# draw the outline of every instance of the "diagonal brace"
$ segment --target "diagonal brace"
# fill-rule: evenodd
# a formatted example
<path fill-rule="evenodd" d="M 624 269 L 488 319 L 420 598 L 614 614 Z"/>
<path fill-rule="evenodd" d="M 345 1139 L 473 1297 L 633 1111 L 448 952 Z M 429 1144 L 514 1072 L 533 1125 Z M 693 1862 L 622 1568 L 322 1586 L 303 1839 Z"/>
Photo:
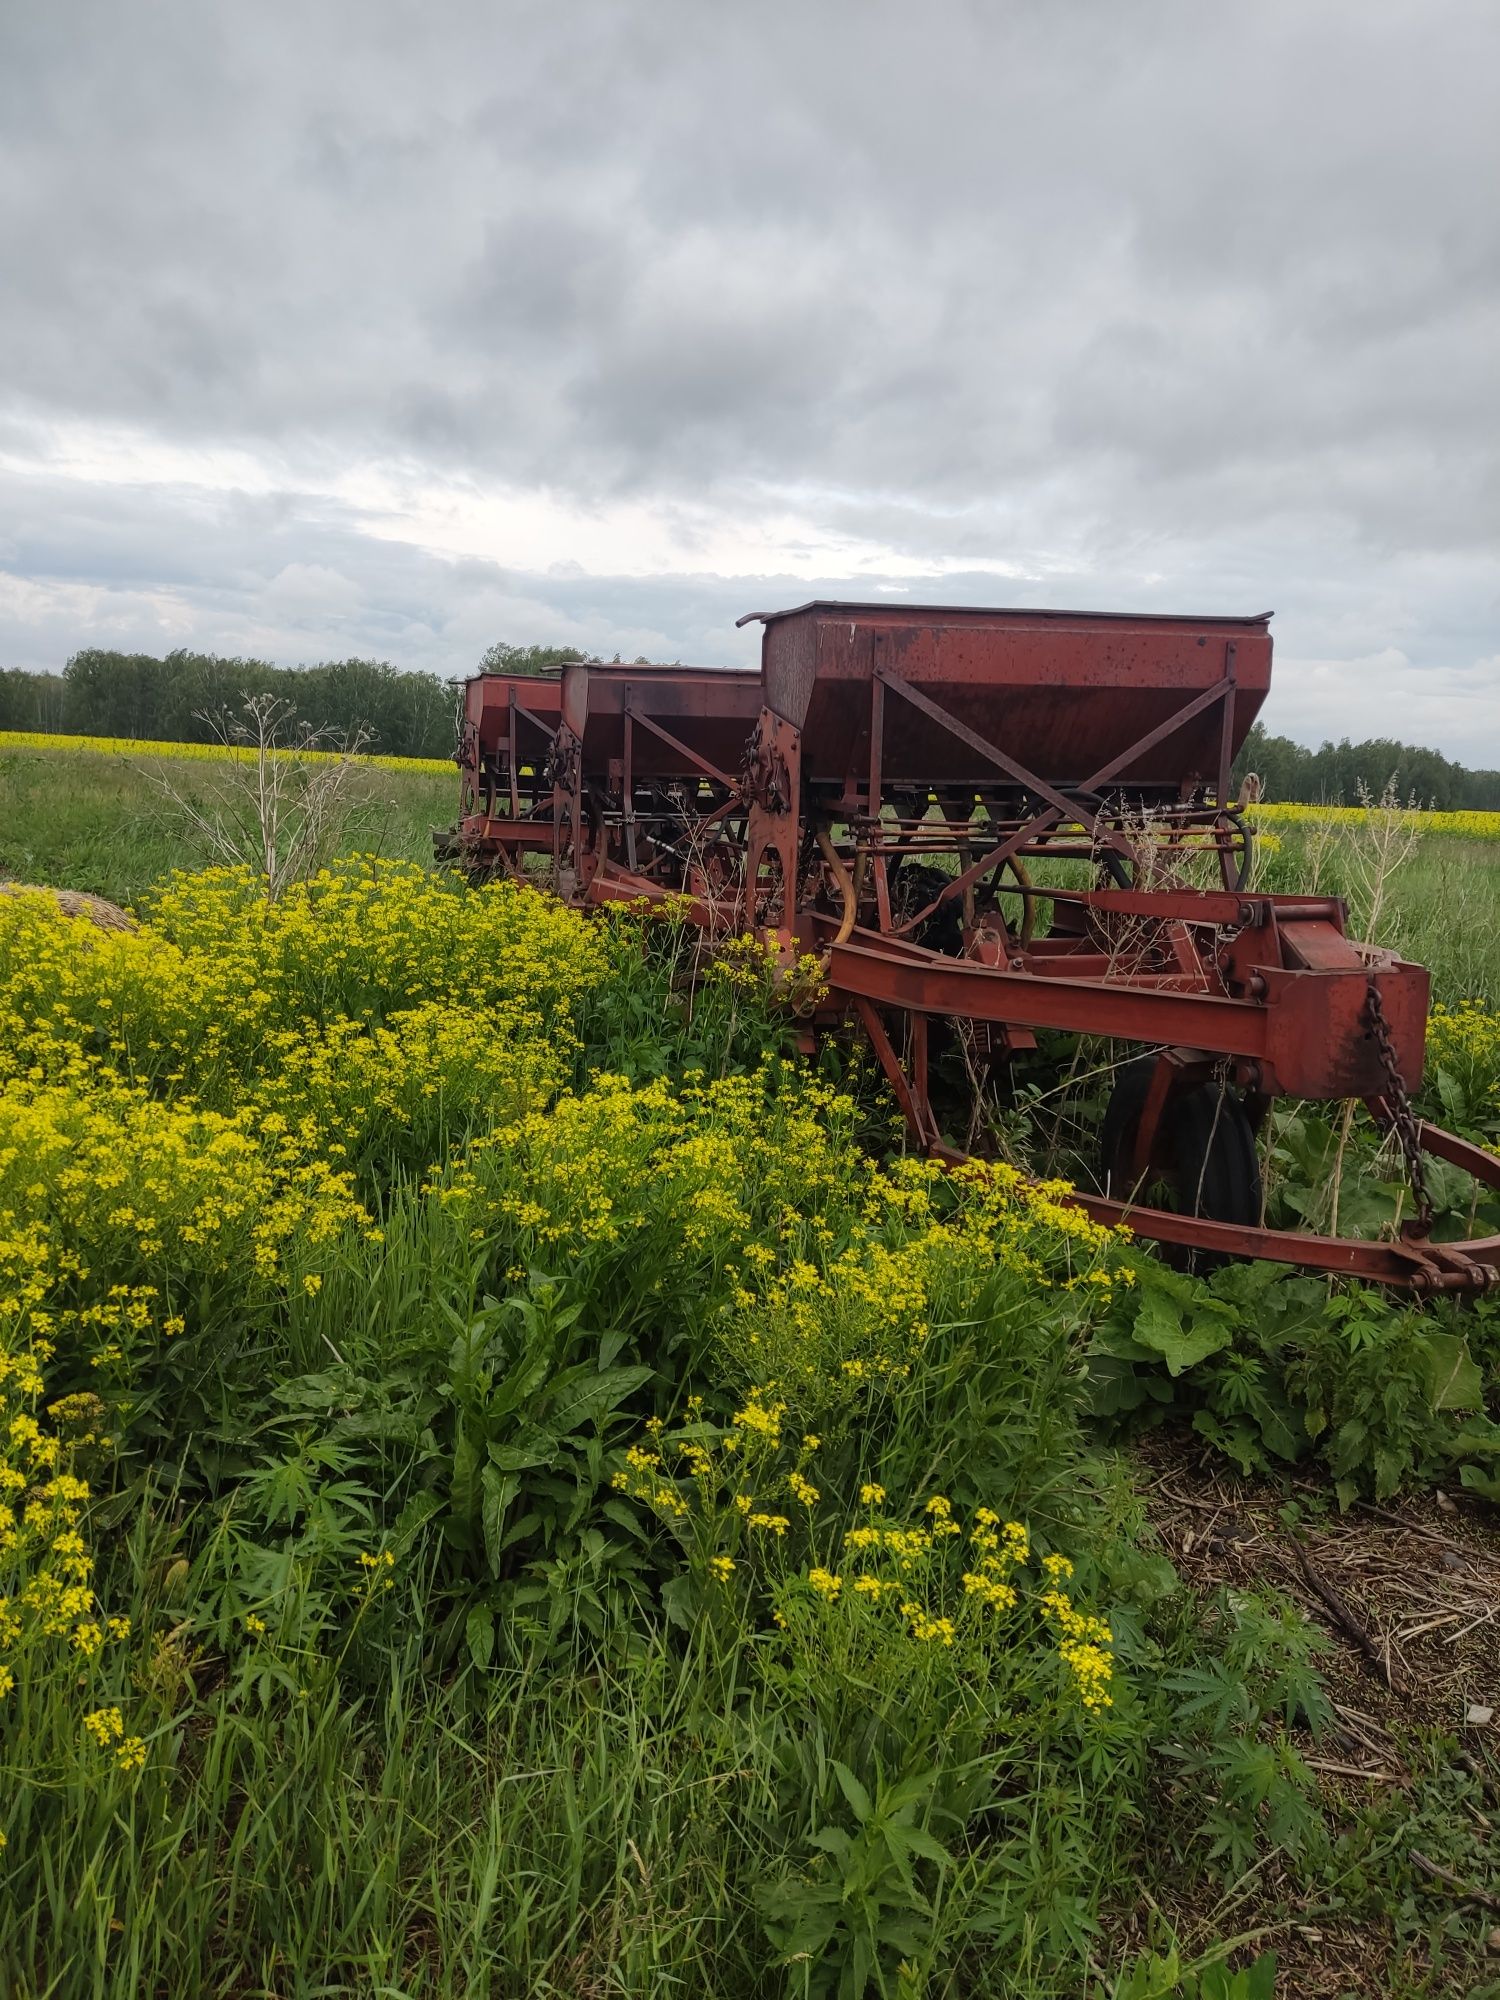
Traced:
<path fill-rule="evenodd" d="M 625 713 L 632 722 L 648 730 L 715 781 L 731 791 L 737 790 L 737 781 L 727 775 L 649 716 L 631 706 L 627 706 Z"/>
<path fill-rule="evenodd" d="M 903 928 L 913 930 L 945 901 L 961 894 L 991 868 L 999 867 L 1029 840 L 1044 832 L 1066 817 L 1094 829 L 1082 810 L 1070 803 L 1063 812 L 1055 806 L 1022 825 L 952 880 L 926 908 L 918 912 Z M 1237 688 L 1233 676 L 1226 676 L 1116 755 L 1087 779 L 1080 789 L 1091 793 L 1117 775 L 1119 771 L 1215 704 L 1231 702 Z M 962 725 L 951 724 L 958 732 Z"/>

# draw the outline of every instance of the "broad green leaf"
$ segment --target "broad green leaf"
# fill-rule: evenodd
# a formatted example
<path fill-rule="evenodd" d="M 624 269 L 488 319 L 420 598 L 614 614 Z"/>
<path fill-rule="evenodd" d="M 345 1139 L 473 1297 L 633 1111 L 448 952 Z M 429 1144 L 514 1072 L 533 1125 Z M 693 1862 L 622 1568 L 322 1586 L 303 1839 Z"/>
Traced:
<path fill-rule="evenodd" d="M 1087 1363 L 1087 1401 L 1092 1414 L 1101 1417 L 1112 1416 L 1137 1408 L 1144 1399 L 1145 1389 L 1130 1363 L 1107 1355 L 1090 1354 Z M 1147 1359 L 1146 1351 L 1141 1349 L 1141 1359 Z"/>
<path fill-rule="evenodd" d="M 1469 1355 L 1466 1340 L 1462 1335 L 1447 1333 L 1431 1333 L 1428 1337 L 1428 1383 L 1429 1399 L 1434 1410 L 1483 1408 L 1483 1373 Z"/>
<path fill-rule="evenodd" d="M 1411 1453 L 1396 1444 L 1377 1447 L 1374 1456 L 1377 1499 L 1384 1500 L 1394 1497 L 1411 1467 Z"/>
<path fill-rule="evenodd" d="M 905 1778 L 881 1794 L 881 1810 L 883 1815 L 895 1815 L 904 1822 L 910 1819 L 915 1808 L 929 1798 L 934 1788 L 934 1774 L 929 1771 Z"/>
<path fill-rule="evenodd" d="M 1302 1455 L 1302 1442 L 1297 1433 L 1292 1412 L 1283 1409 L 1262 1392 L 1253 1398 L 1252 1414 L 1259 1426 L 1262 1438 L 1268 1449 L 1277 1456 L 1289 1462 L 1294 1461 Z"/>
<path fill-rule="evenodd" d="M 862 1931 L 854 1937 L 852 1953 L 845 1964 L 839 1988 L 840 2000 L 864 2000 L 875 1969 L 874 1951 L 866 1935 Z"/>
<path fill-rule="evenodd" d="M 492 1610 L 486 1605 L 476 1605 L 468 1613 L 465 1624 L 465 1638 L 470 1657 L 476 1667 L 482 1671 L 488 1667 L 494 1650 L 494 1619 Z"/>
<path fill-rule="evenodd" d="M 550 1406 L 547 1413 L 549 1425 L 560 1437 L 610 1413 L 653 1376 L 655 1371 L 650 1366 L 638 1365 L 603 1370 L 575 1384 Z"/>
<path fill-rule="evenodd" d="M 1180 1309 L 1161 1298 L 1154 1298 L 1145 1302 L 1133 1329 L 1135 1340 L 1165 1360 L 1169 1374 L 1175 1377 L 1231 1343 L 1231 1328 L 1220 1318 L 1204 1313 L 1199 1314 L 1191 1326 L 1184 1326 Z"/>
<path fill-rule="evenodd" d="M 1283 1268 L 1263 1261 L 1232 1263 L 1213 1273 L 1207 1281 L 1207 1287 L 1214 1297 L 1244 1307 L 1253 1303 L 1258 1305 L 1267 1293 L 1285 1283 Z"/>
<path fill-rule="evenodd" d="M 835 1759 L 832 1763 L 832 1769 L 841 1790 L 859 1822 L 868 1821 L 872 1810 L 871 1800 L 868 1791 L 847 1766 Z"/>
<path fill-rule="evenodd" d="M 537 1511 L 533 1510 L 522 1515 L 506 1529 L 501 1546 L 502 1552 L 523 1541 L 537 1532 L 542 1525 L 542 1517 Z"/>
<path fill-rule="evenodd" d="M 473 1524 L 477 1503 L 476 1475 L 478 1466 L 478 1454 L 464 1422 L 460 1419 L 455 1440 L 450 1491 L 450 1503 L 455 1520 L 467 1529 Z"/>
<path fill-rule="evenodd" d="M 1475 1457 L 1500 1457 L 1500 1426 L 1484 1415 L 1468 1419 L 1449 1441 L 1451 1455 L 1460 1459 Z"/>
<path fill-rule="evenodd" d="M 661 1589 L 661 1600 L 664 1613 L 670 1623 L 689 1633 L 694 1629 L 700 1605 L 700 1591 L 696 1581 L 689 1572 L 685 1571 L 665 1581 Z"/>
<path fill-rule="evenodd" d="M 1467 1110 L 1467 1095 L 1462 1086 L 1447 1070 L 1439 1066 L 1435 1071 L 1434 1083 L 1444 1110 L 1452 1120 L 1460 1124 L 1465 1122 Z"/>
<path fill-rule="evenodd" d="M 1087 1350 L 1091 1367 L 1096 1359 L 1105 1358 L 1134 1363 L 1155 1362 L 1156 1356 L 1153 1350 L 1143 1345 L 1132 1333 L 1117 1325 L 1107 1322 L 1096 1330 Z"/>
<path fill-rule="evenodd" d="M 643 1523 L 639 1514 L 626 1503 L 612 1497 L 603 1502 L 600 1510 L 603 1515 L 638 1541 L 644 1539 Z"/>
<path fill-rule="evenodd" d="M 394 1526 L 398 1539 L 412 1537 L 436 1514 L 442 1511 L 442 1503 L 438 1495 L 430 1491 L 424 1491 L 417 1494 L 404 1505 Z"/>
<path fill-rule="evenodd" d="M 517 1472 L 551 1464 L 558 1448 L 558 1440 L 549 1433 L 534 1433 L 525 1443 L 503 1444 L 491 1443 L 488 1447 L 488 1457 L 492 1465 L 501 1472 Z"/>
<path fill-rule="evenodd" d="M 495 1387 L 487 1403 L 486 1412 L 490 1419 L 507 1414 L 529 1402 L 546 1385 L 551 1369 L 550 1360 L 545 1353 L 524 1358 Z"/>
<path fill-rule="evenodd" d="M 931 1833 L 919 1828 L 905 1830 L 905 1843 L 913 1853 L 942 1867 L 951 1865 L 953 1856 Z"/>
<path fill-rule="evenodd" d="M 1192 1418 L 1193 1429 L 1233 1460 L 1244 1474 L 1248 1475 L 1264 1466 L 1264 1458 L 1257 1429 L 1245 1418 L 1238 1415 L 1223 1422 L 1207 1409 L 1199 1409 Z"/>
<path fill-rule="evenodd" d="M 1245 2000 L 1275 2000 L 1278 1960 L 1276 1952 L 1268 1950 L 1260 1955 L 1247 1971 Z"/>
<path fill-rule="evenodd" d="M 480 1477 L 482 1490 L 481 1525 L 485 1552 L 493 1575 L 499 1576 L 501 1554 L 506 1544 L 503 1529 L 505 1515 L 520 1486 L 520 1480 L 513 1474 L 503 1473 L 491 1465 L 484 1465 Z"/>

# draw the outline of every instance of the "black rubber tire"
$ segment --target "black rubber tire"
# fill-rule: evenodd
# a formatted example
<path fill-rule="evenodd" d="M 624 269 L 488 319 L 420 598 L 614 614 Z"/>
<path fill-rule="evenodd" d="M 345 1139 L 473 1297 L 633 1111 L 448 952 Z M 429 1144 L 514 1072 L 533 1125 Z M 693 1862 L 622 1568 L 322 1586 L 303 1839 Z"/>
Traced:
<path fill-rule="evenodd" d="M 1250 1227 L 1260 1222 L 1262 1195 L 1259 1160 L 1253 1128 L 1240 1098 L 1221 1083 L 1199 1085 L 1170 1099 L 1162 1120 L 1161 1150 L 1165 1157 L 1160 1178 L 1166 1185 L 1168 1206 L 1175 1212 Z M 1157 1060 L 1148 1055 L 1120 1071 L 1100 1128 L 1101 1179 L 1113 1199 L 1130 1200 L 1136 1195 L 1127 1178 L 1134 1139 Z M 1157 1183 L 1141 1189 L 1141 1201 L 1150 1199 Z"/>
<path fill-rule="evenodd" d="M 899 921 L 914 914 L 938 897 L 953 878 L 940 869 L 908 861 L 903 864 L 891 885 L 893 912 Z M 934 912 L 914 935 L 913 942 L 953 958 L 963 953 L 963 912 L 960 900 L 954 897 Z"/>

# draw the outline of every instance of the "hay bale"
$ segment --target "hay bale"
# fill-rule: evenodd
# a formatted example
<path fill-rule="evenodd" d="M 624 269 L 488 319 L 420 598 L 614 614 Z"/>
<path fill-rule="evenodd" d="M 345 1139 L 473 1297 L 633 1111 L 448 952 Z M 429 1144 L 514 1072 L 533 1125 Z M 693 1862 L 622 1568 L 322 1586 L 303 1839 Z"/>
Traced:
<path fill-rule="evenodd" d="M 70 917 L 83 919 L 104 931 L 135 931 L 138 927 L 136 920 L 127 911 L 100 897 L 87 893 L 12 882 L 0 882 L 0 894 L 38 893 L 50 897 L 62 913 Z"/>

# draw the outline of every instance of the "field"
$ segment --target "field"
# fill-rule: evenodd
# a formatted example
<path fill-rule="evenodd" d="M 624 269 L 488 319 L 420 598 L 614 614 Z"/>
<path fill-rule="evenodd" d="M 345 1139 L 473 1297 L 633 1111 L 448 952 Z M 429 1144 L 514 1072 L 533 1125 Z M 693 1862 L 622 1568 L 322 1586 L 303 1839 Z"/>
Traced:
<path fill-rule="evenodd" d="M 1500 995 L 1500 814 L 1433 814 L 1434 830 L 1420 830 L 1412 815 L 1324 813 L 1305 807 L 1273 807 L 1257 815 L 1264 837 L 1256 881 L 1264 888 L 1338 893 L 1349 897 L 1351 928 L 1431 968 L 1436 997 L 1452 1006 L 1470 998 L 1493 1004 Z M 1447 831 L 1442 822 L 1470 822 L 1469 832 Z"/>
<path fill-rule="evenodd" d="M 233 783 L 233 759 L 219 746 L 124 745 L 110 750 L 77 748 L 77 739 L 0 735 L 0 795 L 5 809 L 0 834 L 0 875 L 98 894 L 124 904 L 175 868 L 199 868 L 213 858 L 185 815 L 184 803 L 212 813 Z M 453 819 L 455 782 L 453 766 L 402 767 L 364 760 L 354 815 L 346 822 L 350 844 L 394 857 L 427 860 L 431 857 L 430 829 Z"/>
<path fill-rule="evenodd" d="M 1246 1265 L 1191 1279 L 1092 1225 L 1003 1162 L 948 1175 L 903 1155 L 890 1103 L 853 1045 L 797 1056 L 760 953 L 732 947 L 689 988 L 693 941 L 673 920 L 626 912 L 587 922 L 529 889 L 468 889 L 425 868 L 429 827 L 451 816 L 453 779 L 372 766 L 353 800 L 344 853 L 269 904 L 252 874 L 206 861 L 146 758 L 18 743 L 0 747 L 0 874 L 129 903 L 138 927 L 101 932 L 30 893 L 0 896 L 0 1987 L 16 1996 L 828 1996 L 1024 1996 L 1032 2000 L 1499 1994 L 1499 1698 L 1500 1313 L 1488 1306 L 1423 1308 Z M 1500 1133 L 1500 845 L 1481 830 L 1267 816 L 1267 883 L 1345 888 L 1380 938 L 1433 965 L 1438 999 L 1425 1104 L 1473 1135 Z M 1291 1107 L 1272 1136 L 1273 1200 L 1312 1216 L 1342 1161 L 1345 1225 L 1377 1227 L 1399 1195 L 1373 1134 Z M 211 806 L 232 767 L 160 756 L 174 787 Z M 1040 1149 L 1045 1118 L 1022 1101 L 1005 1129 L 1018 1154 Z"/>

